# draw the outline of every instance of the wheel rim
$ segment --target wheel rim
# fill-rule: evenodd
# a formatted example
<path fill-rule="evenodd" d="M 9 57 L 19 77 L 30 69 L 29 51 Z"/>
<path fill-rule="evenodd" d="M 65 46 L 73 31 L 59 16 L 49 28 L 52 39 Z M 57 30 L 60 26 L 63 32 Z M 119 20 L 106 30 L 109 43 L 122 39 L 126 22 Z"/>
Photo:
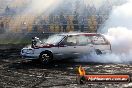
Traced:
<path fill-rule="evenodd" d="M 48 62 L 50 58 L 51 57 L 47 54 L 42 54 L 42 58 L 41 56 L 42 60 L 42 62 Z"/>

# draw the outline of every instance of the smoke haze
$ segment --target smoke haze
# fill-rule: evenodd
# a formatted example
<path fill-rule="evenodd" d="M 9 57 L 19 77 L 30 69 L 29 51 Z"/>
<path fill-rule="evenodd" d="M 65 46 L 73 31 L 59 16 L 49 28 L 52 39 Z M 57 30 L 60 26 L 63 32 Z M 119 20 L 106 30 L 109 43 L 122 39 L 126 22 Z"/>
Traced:
<path fill-rule="evenodd" d="M 131 63 L 132 61 L 132 31 L 132 10 L 131 12 L 132 6 L 132 1 L 130 0 L 128 0 L 127 3 L 124 4 L 120 6 L 115 7 L 112 11 L 109 18 L 106 22 L 104 27 L 102 29 L 101 28 L 99 32 L 104 33 L 107 39 L 111 42 L 112 48 L 112 54 L 100 55 L 102 56 L 97 55 L 93 54 L 95 55 L 85 56 L 76 61 L 81 61 L 85 62 L 90 61 L 94 62 L 109 63 Z"/>
<path fill-rule="evenodd" d="M 116 53 L 127 53 L 132 51 L 132 45 L 131 47 L 132 41 L 132 23 L 131 25 L 132 21 L 132 10 L 131 12 L 132 6 L 132 2 L 131 0 L 127 0 L 129 1 L 127 3 L 117 7 L 112 11 L 112 14 L 111 14 L 109 19 L 107 20 L 106 25 L 102 31 L 104 31 L 109 38 L 112 38 L 110 40 L 112 44 L 113 48 L 113 52 Z"/>

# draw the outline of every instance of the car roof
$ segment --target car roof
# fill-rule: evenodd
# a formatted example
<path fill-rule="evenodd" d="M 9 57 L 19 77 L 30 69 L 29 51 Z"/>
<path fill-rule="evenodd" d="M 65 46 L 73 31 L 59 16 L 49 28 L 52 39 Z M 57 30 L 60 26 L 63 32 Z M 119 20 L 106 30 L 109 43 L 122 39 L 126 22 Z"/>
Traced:
<path fill-rule="evenodd" d="M 60 33 L 62 34 L 58 34 L 61 35 L 67 36 L 74 35 L 80 35 L 91 36 L 102 35 L 98 33 Z"/>

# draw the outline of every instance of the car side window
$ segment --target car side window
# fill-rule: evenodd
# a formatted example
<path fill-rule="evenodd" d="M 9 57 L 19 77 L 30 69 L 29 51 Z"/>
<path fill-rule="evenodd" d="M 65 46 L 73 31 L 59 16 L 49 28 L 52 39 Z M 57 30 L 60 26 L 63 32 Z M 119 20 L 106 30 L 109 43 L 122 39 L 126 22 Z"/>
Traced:
<path fill-rule="evenodd" d="M 91 37 L 87 36 L 87 40 L 88 44 L 92 44 Z"/>
<path fill-rule="evenodd" d="M 78 45 L 81 46 L 87 46 L 85 45 L 91 44 L 91 39 L 87 36 L 81 35 L 79 36 L 78 37 Z"/>
<path fill-rule="evenodd" d="M 93 35 L 92 40 L 93 43 L 98 45 L 99 44 L 106 44 L 106 42 L 102 36 L 94 36 Z"/>
<path fill-rule="evenodd" d="M 69 46 L 75 46 L 77 43 L 77 37 L 75 36 L 68 36 L 67 38 L 63 40 L 62 44 Z"/>

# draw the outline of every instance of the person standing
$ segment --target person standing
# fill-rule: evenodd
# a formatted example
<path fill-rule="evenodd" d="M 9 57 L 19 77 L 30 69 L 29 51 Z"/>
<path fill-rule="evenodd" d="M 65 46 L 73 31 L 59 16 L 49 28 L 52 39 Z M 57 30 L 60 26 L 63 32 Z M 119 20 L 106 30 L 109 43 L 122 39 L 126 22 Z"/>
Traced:
<path fill-rule="evenodd" d="M 66 32 L 67 30 L 66 31 L 67 27 L 67 21 L 65 17 L 63 20 L 63 25 L 62 23 L 63 28 L 63 32 Z"/>
<path fill-rule="evenodd" d="M 80 25 L 81 32 L 84 32 L 84 18 L 81 18 L 83 19 L 79 22 L 81 22 Z"/>
<path fill-rule="evenodd" d="M 79 31 L 78 19 L 78 15 L 75 11 L 74 16 L 73 23 L 74 27 L 74 31 Z"/>
<path fill-rule="evenodd" d="M 4 23 L 2 21 L 0 24 L 0 32 L 1 34 L 4 33 Z"/>

